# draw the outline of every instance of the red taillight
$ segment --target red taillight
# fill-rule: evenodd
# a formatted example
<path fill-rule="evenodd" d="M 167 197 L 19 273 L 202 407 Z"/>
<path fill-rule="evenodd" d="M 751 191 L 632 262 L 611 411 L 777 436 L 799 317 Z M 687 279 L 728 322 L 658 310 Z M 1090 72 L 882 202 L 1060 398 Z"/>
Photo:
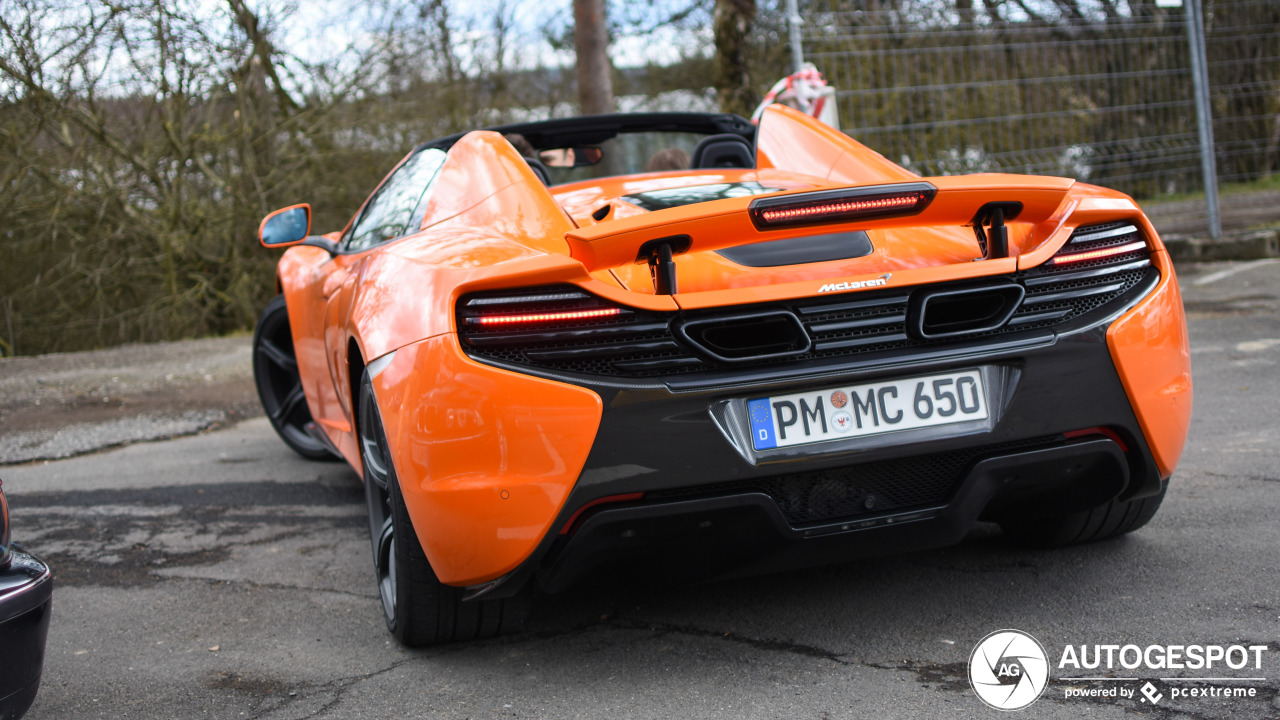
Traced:
<path fill-rule="evenodd" d="M 918 192 L 875 199 L 846 201 L 831 203 L 821 203 L 784 209 L 762 211 L 761 218 L 770 223 L 796 219 L 817 218 L 825 216 L 864 212 L 870 210 L 911 208 L 920 202 L 921 196 Z"/>
<path fill-rule="evenodd" d="M 530 324 L 537 323 L 593 319 L 618 315 L 622 313 L 621 308 L 600 308 L 583 310 L 505 315 L 485 315 L 465 318 L 468 324 L 487 326 Z"/>
<path fill-rule="evenodd" d="M 642 492 L 631 493 L 609 496 L 590 501 L 578 509 L 561 528 L 558 534 L 563 535 L 568 534 L 576 522 L 582 515 L 586 511 L 590 509 L 603 504 L 633 501 L 641 499 L 645 493 Z"/>
<path fill-rule="evenodd" d="M 757 228 L 764 229 L 850 221 L 860 219 L 888 217 L 918 213 L 926 207 L 936 194 L 936 187 L 922 182 L 884 186 L 816 192 L 760 198 L 752 202 L 749 209 L 750 217 Z"/>
<path fill-rule="evenodd" d="M 1147 249 L 1145 241 L 1136 241 L 1125 244 L 1088 251 L 1056 256 L 1049 261 L 1051 265 L 1061 265 L 1098 259 L 1135 252 Z"/>
<path fill-rule="evenodd" d="M 1093 427 L 1093 428 L 1064 432 L 1063 437 L 1070 439 L 1084 437 L 1101 435 L 1113 441 L 1120 447 L 1121 451 L 1126 453 L 1130 450 L 1127 445 L 1117 432 L 1107 427 Z"/>

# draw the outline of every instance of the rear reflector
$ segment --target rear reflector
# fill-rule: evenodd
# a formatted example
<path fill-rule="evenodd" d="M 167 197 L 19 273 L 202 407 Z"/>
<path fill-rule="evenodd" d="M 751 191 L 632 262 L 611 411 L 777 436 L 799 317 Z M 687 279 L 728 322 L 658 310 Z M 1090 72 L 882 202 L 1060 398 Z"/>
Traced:
<path fill-rule="evenodd" d="M 600 308 L 583 310 L 507 315 L 484 315 L 466 318 L 466 322 L 471 325 L 492 326 L 514 325 L 577 320 L 586 320 L 619 315 L 623 312 L 621 308 Z"/>
<path fill-rule="evenodd" d="M 893 185 L 846 189 L 760 198 L 750 204 L 749 213 L 753 223 L 758 229 L 766 229 L 851 221 L 855 220 L 916 214 L 928 205 L 936 193 L 936 188 L 928 183 L 918 182 Z"/>
<path fill-rule="evenodd" d="M 1147 249 L 1146 241 L 1136 241 L 1130 243 L 1089 251 L 1056 256 L 1049 261 L 1051 265 L 1061 265 L 1098 259 L 1131 253 Z"/>
<path fill-rule="evenodd" d="M 559 531 L 558 535 L 567 535 L 573 527 L 576 521 L 589 509 L 605 504 L 633 501 L 643 498 L 644 492 L 635 492 L 624 494 L 604 497 L 593 500 L 580 507 L 568 520 Z"/>
<path fill-rule="evenodd" d="M 1070 431 L 1063 433 L 1064 437 L 1070 439 L 1100 435 L 1107 437 L 1114 442 L 1120 447 L 1121 451 L 1127 453 L 1129 449 L 1127 445 L 1121 437 L 1114 430 L 1104 427 L 1096 427 L 1074 431 Z"/>

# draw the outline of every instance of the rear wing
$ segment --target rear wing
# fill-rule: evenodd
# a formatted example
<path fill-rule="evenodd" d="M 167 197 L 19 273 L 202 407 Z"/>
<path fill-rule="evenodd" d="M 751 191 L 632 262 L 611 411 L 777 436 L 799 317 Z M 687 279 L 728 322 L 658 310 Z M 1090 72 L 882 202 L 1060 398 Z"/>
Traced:
<path fill-rule="evenodd" d="M 666 209 L 571 230 L 565 236 L 572 257 L 583 263 L 589 271 L 647 262 L 657 267 L 656 282 L 661 286 L 661 270 L 673 255 L 718 249 L 816 233 L 926 226 L 973 226 L 986 243 L 988 257 L 1004 257 L 1005 222 L 1040 224 L 1054 215 L 1075 183 L 1071 179 L 1003 174 L 984 174 L 930 178 L 915 182 L 860 186 L 725 199 Z"/>

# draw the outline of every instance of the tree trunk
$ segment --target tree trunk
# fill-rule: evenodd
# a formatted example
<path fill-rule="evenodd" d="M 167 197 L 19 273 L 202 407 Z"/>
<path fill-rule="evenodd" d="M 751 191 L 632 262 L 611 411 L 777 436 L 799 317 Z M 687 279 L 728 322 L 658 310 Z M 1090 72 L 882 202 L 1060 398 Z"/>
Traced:
<path fill-rule="evenodd" d="M 751 56 L 750 35 L 756 12 L 756 0 L 715 0 L 713 24 L 715 48 L 715 82 L 721 112 L 730 112 L 749 117 L 759 102 L 759 96 L 750 76 L 749 60 Z"/>
<path fill-rule="evenodd" d="M 574 0 L 574 11 L 575 29 L 574 34 L 577 63 L 576 73 L 580 108 L 583 115 L 610 113 L 614 111 L 614 102 L 611 78 L 611 65 L 607 52 L 609 41 L 605 12 L 605 0 Z"/>

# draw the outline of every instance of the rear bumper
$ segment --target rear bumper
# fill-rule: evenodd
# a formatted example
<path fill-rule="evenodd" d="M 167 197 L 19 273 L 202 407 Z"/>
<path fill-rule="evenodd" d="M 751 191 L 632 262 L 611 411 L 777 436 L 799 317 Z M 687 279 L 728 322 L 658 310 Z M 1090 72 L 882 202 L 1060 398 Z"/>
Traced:
<path fill-rule="evenodd" d="M 22 716 L 35 699 L 40 683 L 52 602 L 52 578 L 49 568 L 37 558 L 15 548 L 10 566 L 0 571 L 0 650 L 0 709 L 0 720 L 14 720 Z"/>
<path fill-rule="evenodd" d="M 1161 492 L 1168 476 L 1157 462 L 1117 368 L 1106 336 L 1119 314 L 1051 332 L 1034 333 L 929 357 L 920 354 L 809 377 L 761 378 L 758 382 L 725 388 L 591 386 L 605 407 L 591 452 L 549 535 L 517 570 L 497 581 L 472 586 L 471 597 L 502 596 L 534 578 L 548 591 L 562 590 L 600 566 L 657 565 L 664 577 L 714 578 L 836 562 L 855 557 L 949 545 L 960 541 L 980 518 L 1085 510 L 1116 498 L 1147 497 Z M 872 444 L 805 456 L 753 457 L 734 444 L 713 410 L 727 401 L 976 367 L 1009 379 L 995 426 L 979 433 Z M 1135 298 L 1151 293 L 1123 317 L 1162 333 L 1184 325 L 1181 312 L 1170 312 L 1168 293 L 1135 287 Z M 845 500 L 876 499 L 873 505 L 831 503 L 832 491 Z"/>
<path fill-rule="evenodd" d="M 945 546 L 959 542 L 978 519 L 991 510 L 1015 512 L 1023 508 L 1084 509 L 1113 498 L 1129 486 L 1131 480 L 1124 452 L 1113 440 L 1098 437 L 1060 442 L 983 457 L 968 467 L 947 503 L 803 527 L 791 524 L 773 495 L 746 489 L 692 499 L 633 503 L 605 507 L 576 522 L 571 533 L 559 538 L 537 572 L 541 587 L 550 592 L 559 592 L 604 566 L 621 566 L 683 581 L 756 574 L 843 561 L 861 557 Z"/>
<path fill-rule="evenodd" d="M 726 438 L 707 410 L 724 392 L 641 398 L 622 390 L 605 396 L 606 412 L 586 466 L 555 526 L 558 530 L 510 580 L 513 589 L 535 576 L 548 591 L 563 589 L 603 564 L 658 564 L 666 577 L 708 578 L 755 573 L 958 543 L 977 521 L 1011 513 L 1030 514 L 1084 510 L 1118 497 L 1131 498 L 1159 494 L 1165 483 L 1108 355 L 1104 331 L 1095 328 L 1032 350 L 984 359 L 983 365 L 1010 368 L 1018 378 L 998 423 L 987 433 L 750 464 Z M 961 364 L 940 362 L 893 370 L 899 376 L 973 366 L 972 358 Z M 643 496 L 619 503 L 591 504 L 637 493 Z M 808 385 L 820 388 L 834 383 L 824 378 Z"/>

